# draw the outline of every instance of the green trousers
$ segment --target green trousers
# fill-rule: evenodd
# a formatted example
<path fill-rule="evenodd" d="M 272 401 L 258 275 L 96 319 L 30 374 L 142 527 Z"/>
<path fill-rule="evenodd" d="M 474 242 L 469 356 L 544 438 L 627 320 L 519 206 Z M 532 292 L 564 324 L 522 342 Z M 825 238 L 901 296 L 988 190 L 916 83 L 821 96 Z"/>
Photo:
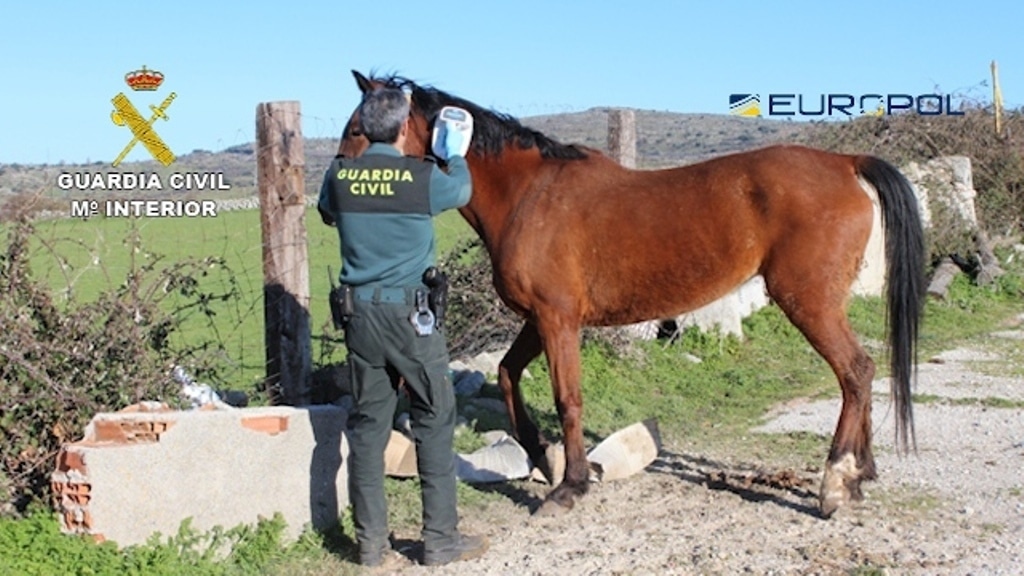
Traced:
<path fill-rule="evenodd" d="M 456 411 L 454 392 L 448 376 L 448 352 L 444 334 L 436 330 L 430 336 L 417 336 L 409 319 L 413 307 L 411 298 L 404 302 L 380 301 L 378 297 L 372 301 L 355 300 L 353 315 L 345 330 L 354 399 L 354 407 L 349 424 L 349 494 L 353 508 L 357 539 L 361 550 L 378 550 L 388 543 L 387 506 L 384 490 L 384 453 L 393 425 L 399 391 L 395 386 L 398 374 L 404 378 L 411 405 L 410 414 L 415 442 L 423 512 L 422 536 L 426 550 L 443 548 L 457 542 L 456 484 L 453 439 Z"/>

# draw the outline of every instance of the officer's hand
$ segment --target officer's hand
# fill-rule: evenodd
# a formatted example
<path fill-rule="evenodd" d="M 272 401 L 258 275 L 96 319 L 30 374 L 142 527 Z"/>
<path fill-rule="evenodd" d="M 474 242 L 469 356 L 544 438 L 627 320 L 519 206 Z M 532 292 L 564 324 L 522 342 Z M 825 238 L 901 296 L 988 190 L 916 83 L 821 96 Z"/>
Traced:
<path fill-rule="evenodd" d="M 462 147 L 464 137 L 461 131 L 445 127 L 445 137 L 444 141 L 446 156 L 446 158 L 450 158 L 454 156 L 462 156 L 461 146 Z"/>

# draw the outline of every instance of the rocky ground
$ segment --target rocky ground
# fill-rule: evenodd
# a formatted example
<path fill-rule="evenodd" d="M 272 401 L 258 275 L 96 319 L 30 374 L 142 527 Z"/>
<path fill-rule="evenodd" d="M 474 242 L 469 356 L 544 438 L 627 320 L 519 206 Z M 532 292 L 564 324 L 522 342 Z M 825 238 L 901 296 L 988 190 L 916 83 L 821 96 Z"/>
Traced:
<path fill-rule="evenodd" d="M 657 460 L 641 474 L 622 480 L 597 485 L 567 516 L 541 519 L 530 515 L 548 488 L 540 484 L 505 484 L 494 487 L 509 498 L 461 521 L 465 531 L 488 535 L 492 546 L 483 558 L 432 570 L 412 563 L 414 534 L 400 544 L 404 555 L 395 566 L 404 574 L 930 574 L 1024 574 L 1024 379 L 983 344 L 945 352 L 920 365 L 915 410 L 918 454 L 900 458 L 894 451 L 887 379 L 875 382 L 875 448 L 880 480 L 865 484 L 865 500 L 824 520 L 816 512 L 820 466 L 785 467 L 775 457 L 746 453 L 741 439 L 732 447 L 709 448 L 665 447 Z M 801 433 L 820 436 L 822 455 L 839 413 L 839 399 L 819 401 L 797 400 L 778 407 L 753 434 Z M 994 334 L 988 341 L 1005 346 L 1024 338 L 1020 325 Z"/>

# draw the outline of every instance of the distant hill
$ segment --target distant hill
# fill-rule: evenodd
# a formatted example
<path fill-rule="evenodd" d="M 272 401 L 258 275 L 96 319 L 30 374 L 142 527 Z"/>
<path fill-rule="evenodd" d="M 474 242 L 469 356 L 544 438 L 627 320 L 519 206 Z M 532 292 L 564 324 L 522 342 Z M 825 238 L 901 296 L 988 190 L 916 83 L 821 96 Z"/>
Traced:
<path fill-rule="evenodd" d="M 686 164 L 724 154 L 746 150 L 774 143 L 792 141 L 807 131 L 810 124 L 713 114 L 687 114 L 641 110 L 635 110 L 637 130 L 637 147 L 638 165 L 642 168 L 656 168 Z M 594 108 L 583 112 L 531 117 L 522 119 L 522 123 L 565 142 L 576 142 L 602 150 L 607 150 L 608 108 Z"/>
<path fill-rule="evenodd" d="M 655 168 L 689 163 L 717 155 L 754 148 L 777 142 L 796 140 L 809 129 L 810 124 L 714 114 L 684 114 L 636 109 L 638 162 L 640 168 Z M 123 163 L 119 172 L 155 172 L 164 175 L 174 172 L 222 172 L 231 191 L 208 191 L 188 193 L 187 197 L 220 199 L 255 196 L 255 164 L 254 143 L 248 143 L 213 152 L 199 150 L 180 156 L 169 169 L 151 161 Z M 0 158 L 0 204 L 12 195 L 27 194 L 63 202 L 75 195 L 59 189 L 55 183 L 60 172 L 110 172 L 109 163 L 41 165 L 6 164 Z M 607 148 L 608 108 L 595 108 L 581 112 L 520 118 L 522 123 L 565 143 L 579 143 L 602 150 Z M 323 171 L 337 150 L 338 138 L 317 138 L 305 140 L 307 194 L 312 195 L 318 191 Z M 148 194 L 166 196 L 167 191 Z"/>

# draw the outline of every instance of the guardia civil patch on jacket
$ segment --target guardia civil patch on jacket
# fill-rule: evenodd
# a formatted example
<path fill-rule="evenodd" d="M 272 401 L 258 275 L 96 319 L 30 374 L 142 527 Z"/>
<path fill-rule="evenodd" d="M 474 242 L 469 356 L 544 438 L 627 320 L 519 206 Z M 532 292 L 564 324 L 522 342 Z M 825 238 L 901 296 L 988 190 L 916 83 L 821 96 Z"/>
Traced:
<path fill-rule="evenodd" d="M 411 213 L 430 214 L 429 184 L 433 164 L 416 158 L 379 155 L 365 155 L 358 158 L 337 158 L 332 162 L 329 200 L 332 211 L 355 213 Z"/>

